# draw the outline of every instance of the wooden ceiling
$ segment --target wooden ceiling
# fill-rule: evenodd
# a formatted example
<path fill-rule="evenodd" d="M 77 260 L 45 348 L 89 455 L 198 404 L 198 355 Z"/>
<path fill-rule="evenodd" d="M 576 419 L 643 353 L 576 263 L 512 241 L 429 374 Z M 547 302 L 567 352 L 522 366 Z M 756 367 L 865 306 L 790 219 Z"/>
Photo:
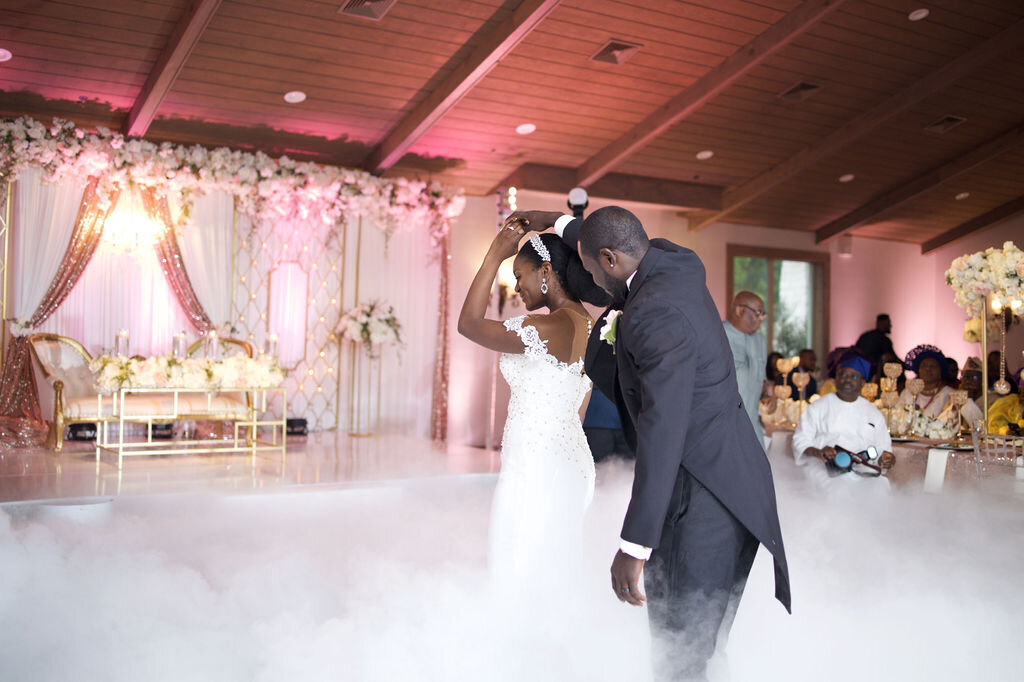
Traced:
<path fill-rule="evenodd" d="M 560 0 L 397 0 L 379 21 L 340 13 L 352 0 L 5 0 L 0 9 L 0 46 L 14 55 L 0 66 L 0 115 L 64 116 L 86 126 L 103 125 L 152 139 L 244 148 L 379 172 L 433 177 L 483 195 L 507 185 L 559 193 L 581 184 L 596 196 L 679 206 L 696 230 L 724 221 L 815 232 L 819 242 L 845 233 L 922 244 L 926 250 L 1024 209 L 1024 1 L 1017 0 Z M 610 39 L 641 45 L 623 64 L 591 60 Z M 819 86 L 804 99 L 779 96 L 800 82 Z M 946 116 L 966 119 L 943 133 L 925 129 Z M 293 89 L 308 93 L 305 102 L 288 105 L 282 96 Z M 533 122 L 537 132 L 518 136 L 516 125 Z M 929 9 L 926 19 L 910 21 L 911 11 Z M 380 7 L 379 0 L 357 0 L 353 3 Z M 715 153 L 705 161 L 695 155 L 704 149 Z"/>

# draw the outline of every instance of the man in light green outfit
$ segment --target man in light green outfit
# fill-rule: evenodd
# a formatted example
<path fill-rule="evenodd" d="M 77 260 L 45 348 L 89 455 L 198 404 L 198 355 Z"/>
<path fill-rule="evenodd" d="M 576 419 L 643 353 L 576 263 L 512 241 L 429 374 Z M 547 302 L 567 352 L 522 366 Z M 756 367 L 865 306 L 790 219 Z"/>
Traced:
<path fill-rule="evenodd" d="M 764 434 L 759 415 L 758 406 L 761 399 L 774 400 L 774 396 L 769 392 L 771 388 L 766 387 L 766 370 L 767 352 L 765 336 L 758 331 L 765 316 L 763 299 L 751 292 L 742 290 L 733 298 L 723 325 L 732 351 L 739 391 L 746 411 L 756 433 L 764 445 Z"/>

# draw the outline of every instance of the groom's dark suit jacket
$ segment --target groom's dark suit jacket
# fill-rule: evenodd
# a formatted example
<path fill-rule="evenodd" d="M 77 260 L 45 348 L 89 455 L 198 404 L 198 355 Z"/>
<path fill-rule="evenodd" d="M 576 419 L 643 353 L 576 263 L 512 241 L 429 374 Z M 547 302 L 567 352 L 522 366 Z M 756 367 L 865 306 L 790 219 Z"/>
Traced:
<path fill-rule="evenodd" d="M 599 337 L 603 322 L 595 323 L 585 358 L 587 374 L 604 394 L 615 400 L 636 453 L 635 479 L 621 535 L 624 540 L 657 548 L 666 521 L 683 511 L 671 508 L 680 491 L 674 491 L 681 466 L 713 494 L 774 556 L 777 599 L 790 609 L 788 570 L 778 517 L 772 475 L 767 457 L 744 409 L 738 389 L 731 351 L 718 313 L 706 285 L 705 268 L 695 252 L 662 239 L 653 239 L 631 282 L 617 329 L 615 349 Z M 575 219 L 563 232 L 564 240 L 575 246 L 581 221 Z"/>

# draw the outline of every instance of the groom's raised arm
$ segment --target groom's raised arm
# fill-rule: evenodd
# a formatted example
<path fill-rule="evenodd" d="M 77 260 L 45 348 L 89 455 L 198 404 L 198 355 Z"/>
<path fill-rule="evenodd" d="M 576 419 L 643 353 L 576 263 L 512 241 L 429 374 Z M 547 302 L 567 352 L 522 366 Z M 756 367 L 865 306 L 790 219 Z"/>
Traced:
<path fill-rule="evenodd" d="M 658 546 L 682 459 L 689 427 L 697 359 L 694 331 L 685 316 L 673 304 L 651 301 L 644 305 L 636 305 L 622 325 L 621 347 L 626 349 L 636 370 L 641 394 L 639 411 L 636 417 L 637 446 L 635 471 L 631 499 L 626 513 L 621 536 L 623 540 L 652 548 Z"/>

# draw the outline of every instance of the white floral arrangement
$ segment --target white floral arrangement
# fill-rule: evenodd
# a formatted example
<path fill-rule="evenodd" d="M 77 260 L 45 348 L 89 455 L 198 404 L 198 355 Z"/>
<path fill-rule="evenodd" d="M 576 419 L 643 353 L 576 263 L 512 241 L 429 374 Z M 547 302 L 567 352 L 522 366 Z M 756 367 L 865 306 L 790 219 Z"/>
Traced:
<path fill-rule="evenodd" d="M 392 307 L 375 301 L 352 308 L 341 316 L 335 332 L 341 338 L 364 346 L 369 357 L 377 357 L 381 346 L 401 343 L 401 326 Z"/>
<path fill-rule="evenodd" d="M 955 420 L 951 420 L 941 417 L 931 417 L 919 411 L 912 417 L 911 432 L 915 435 L 924 438 L 939 440 L 951 439 L 956 435 L 957 427 Z"/>
<path fill-rule="evenodd" d="M 991 247 L 983 251 L 964 255 L 954 259 L 946 274 L 946 282 L 953 288 L 956 303 L 967 310 L 970 316 L 980 318 L 988 296 L 993 293 L 1003 301 L 1024 299 L 1024 253 L 1011 242 L 1007 240 L 1001 248 Z"/>
<path fill-rule="evenodd" d="M 160 194 L 181 196 L 181 224 L 187 223 L 194 196 L 212 191 L 224 191 L 238 198 L 239 210 L 256 220 L 315 220 L 331 226 L 355 216 L 371 216 L 386 233 L 426 226 L 436 242 L 448 233 L 452 219 L 461 214 L 465 204 L 464 192 L 435 183 L 403 178 L 381 178 L 360 170 L 297 162 L 285 156 L 275 159 L 263 153 L 152 142 L 137 138 L 129 138 L 101 126 L 91 133 L 57 117 L 50 126 L 29 117 L 0 119 L 0 175 L 12 181 L 24 167 L 39 167 L 48 180 L 74 178 L 84 185 L 89 177 L 100 177 L 99 191 L 101 198 L 109 197 L 116 186 L 125 186 L 130 182 L 156 188 Z"/>
<path fill-rule="evenodd" d="M 11 335 L 17 337 L 26 336 L 32 333 L 33 329 L 28 323 L 29 321 L 23 318 L 10 319 L 9 328 Z"/>
<path fill-rule="evenodd" d="M 957 434 L 958 421 L 955 415 L 948 411 L 944 411 L 939 417 L 928 416 L 918 409 L 913 408 L 905 404 L 901 404 L 889 409 L 889 429 L 892 437 L 899 437 L 912 436 L 937 440 L 947 440 L 952 438 Z M 887 408 L 879 407 L 884 413 Z"/>
<path fill-rule="evenodd" d="M 284 378 L 284 372 L 273 357 L 265 356 L 250 358 L 242 353 L 219 360 L 205 358 L 193 358 L 181 359 L 168 355 L 145 358 L 126 358 L 101 355 L 90 361 L 89 368 L 95 376 L 94 386 L 98 393 L 111 394 L 121 389 L 159 388 L 174 389 L 178 388 L 216 390 L 239 388 L 271 388 L 279 386 Z"/>

